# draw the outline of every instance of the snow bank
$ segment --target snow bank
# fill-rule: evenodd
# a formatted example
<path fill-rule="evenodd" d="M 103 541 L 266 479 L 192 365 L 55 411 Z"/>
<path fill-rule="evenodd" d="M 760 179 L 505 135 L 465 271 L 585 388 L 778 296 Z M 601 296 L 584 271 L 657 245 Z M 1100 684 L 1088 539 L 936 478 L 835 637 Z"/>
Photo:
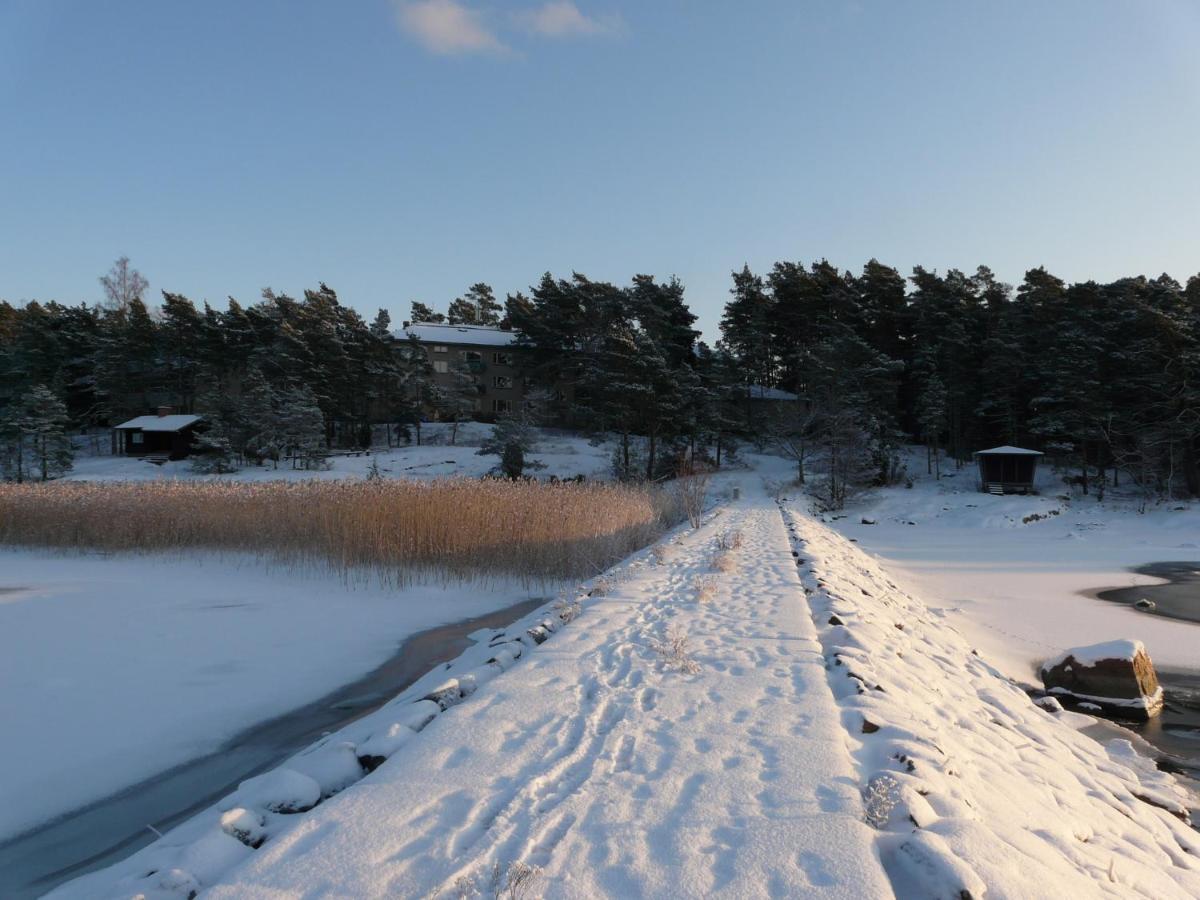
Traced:
<path fill-rule="evenodd" d="M 1135 896 L 1160 899 L 1200 897 L 1200 835 L 1187 825 L 1189 796 L 1177 782 L 1120 740 L 1103 746 L 1056 718 L 1057 709 L 1042 709 L 983 659 L 944 619 L 902 590 L 873 559 L 842 537 L 790 508 L 787 513 L 829 670 L 829 682 L 842 707 L 842 721 L 852 740 L 869 819 L 877 826 L 880 855 L 899 896 L 966 896 L 996 898 Z"/>

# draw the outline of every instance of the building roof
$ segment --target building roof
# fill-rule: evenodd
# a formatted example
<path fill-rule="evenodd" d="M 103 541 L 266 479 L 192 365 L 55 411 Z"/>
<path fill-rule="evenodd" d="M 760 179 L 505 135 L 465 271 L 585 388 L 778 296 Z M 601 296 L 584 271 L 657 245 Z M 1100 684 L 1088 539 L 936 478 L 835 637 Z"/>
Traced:
<path fill-rule="evenodd" d="M 116 426 L 116 430 L 140 430 L 144 432 L 177 432 L 201 420 L 202 416 L 174 414 L 165 416 L 151 415 L 140 416 Z"/>
<path fill-rule="evenodd" d="M 974 456 L 987 455 L 1028 455 L 1039 456 L 1044 455 L 1042 452 L 1033 450 L 1015 447 L 1006 445 L 993 448 L 987 450 L 975 451 Z"/>
<path fill-rule="evenodd" d="M 401 340 L 414 336 L 423 343 L 464 344 L 482 346 L 509 346 L 517 340 L 517 333 L 510 331 L 504 331 L 493 326 L 461 325 L 416 322 L 393 334 L 395 338 Z"/>
<path fill-rule="evenodd" d="M 783 401 L 794 401 L 799 399 L 797 394 L 777 388 L 755 384 L 748 385 L 748 396 L 752 399 Z"/>

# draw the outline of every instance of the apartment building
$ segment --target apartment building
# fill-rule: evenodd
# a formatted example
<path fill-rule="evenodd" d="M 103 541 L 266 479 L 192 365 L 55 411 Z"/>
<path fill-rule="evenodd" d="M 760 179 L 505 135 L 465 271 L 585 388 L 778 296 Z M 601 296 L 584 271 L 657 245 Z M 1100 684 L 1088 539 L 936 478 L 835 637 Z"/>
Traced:
<path fill-rule="evenodd" d="M 413 322 L 394 334 L 397 341 L 415 337 L 424 349 L 433 369 L 435 383 L 450 388 L 456 381 L 455 366 L 469 375 L 477 387 L 476 413 L 480 419 L 492 419 L 499 415 L 519 409 L 525 395 L 523 382 L 515 365 L 512 347 L 517 337 L 515 333 L 488 326 L 460 325 Z"/>

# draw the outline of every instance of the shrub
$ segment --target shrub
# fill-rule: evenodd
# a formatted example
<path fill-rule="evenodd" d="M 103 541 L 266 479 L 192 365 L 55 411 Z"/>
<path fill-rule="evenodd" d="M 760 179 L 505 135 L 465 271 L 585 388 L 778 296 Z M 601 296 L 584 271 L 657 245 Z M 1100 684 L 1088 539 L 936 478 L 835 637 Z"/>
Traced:
<path fill-rule="evenodd" d="M 676 624 L 672 624 L 667 628 L 664 641 L 654 641 L 651 645 L 652 649 L 658 654 L 667 667 L 674 668 L 685 674 L 697 674 L 701 669 L 700 664 L 692 658 L 688 638 L 682 627 Z"/>

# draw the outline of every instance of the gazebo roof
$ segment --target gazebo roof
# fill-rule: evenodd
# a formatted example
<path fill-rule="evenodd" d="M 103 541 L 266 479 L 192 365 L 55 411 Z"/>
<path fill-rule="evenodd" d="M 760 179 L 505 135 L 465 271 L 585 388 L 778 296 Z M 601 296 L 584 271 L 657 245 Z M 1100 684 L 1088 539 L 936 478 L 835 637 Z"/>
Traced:
<path fill-rule="evenodd" d="M 1040 451 L 1005 445 L 985 450 L 976 451 L 973 456 L 989 455 L 1013 455 L 1036 456 L 1045 455 Z"/>

